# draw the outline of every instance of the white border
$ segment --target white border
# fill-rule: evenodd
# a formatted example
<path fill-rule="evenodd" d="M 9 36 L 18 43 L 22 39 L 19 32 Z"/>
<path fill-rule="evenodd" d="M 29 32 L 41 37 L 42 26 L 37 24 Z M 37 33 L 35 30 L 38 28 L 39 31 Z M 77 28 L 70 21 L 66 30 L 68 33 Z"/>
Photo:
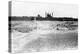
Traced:
<path fill-rule="evenodd" d="M 7 52 L 8 51 L 8 1 L 10 1 L 10 0 L 2 0 L 0 1 L 0 54 L 10 54 Z M 79 9 L 80 9 L 80 0 L 17 0 L 17 1 L 31 1 L 31 2 L 65 3 L 65 4 L 77 4 L 79 6 Z M 79 51 L 80 51 L 80 37 L 79 37 L 80 35 L 78 35 L 79 39 L 78 41 L 79 41 L 79 50 L 68 50 L 66 51 L 65 49 L 64 51 L 53 51 L 53 52 L 52 51 L 49 51 L 49 52 L 36 52 L 36 53 L 30 53 L 30 54 L 80 54 L 80 52 Z M 78 32 L 80 34 L 80 31 L 79 30 L 80 30 L 80 28 L 78 28 L 78 30 L 79 32 Z M 80 24 L 80 20 L 78 22 L 79 22 L 78 24 Z M 24 54 L 26 54 L 25 52 Z M 79 20 L 79 17 L 78 17 Z M 80 13 L 80 11 L 79 12 Z M 80 14 L 79 15 L 80 16 Z M 79 26 L 80 27 L 80 26 Z M 28 54 L 28 53 L 27 53 Z"/>

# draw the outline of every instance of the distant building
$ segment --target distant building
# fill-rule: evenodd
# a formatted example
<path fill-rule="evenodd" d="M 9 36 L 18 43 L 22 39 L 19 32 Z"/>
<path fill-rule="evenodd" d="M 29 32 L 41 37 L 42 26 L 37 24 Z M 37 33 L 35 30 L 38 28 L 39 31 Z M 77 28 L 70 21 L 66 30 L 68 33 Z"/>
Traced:
<path fill-rule="evenodd" d="M 53 17 L 53 13 L 45 13 L 45 17 L 48 17 L 46 18 L 51 17 L 52 18 Z"/>

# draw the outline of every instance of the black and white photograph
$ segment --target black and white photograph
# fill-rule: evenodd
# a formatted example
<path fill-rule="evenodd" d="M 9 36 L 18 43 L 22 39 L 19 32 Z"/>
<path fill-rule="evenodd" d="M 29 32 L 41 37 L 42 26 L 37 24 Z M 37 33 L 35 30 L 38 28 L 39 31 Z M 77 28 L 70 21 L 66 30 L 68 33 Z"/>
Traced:
<path fill-rule="evenodd" d="M 77 50 L 78 48 L 78 6 L 75 4 L 71 4 L 55 3 L 49 3 L 45 2 L 47 3 L 42 2 L 44 3 L 34 2 L 27 2 L 21 1 L 23 2 L 16 1 L 12 1 L 10 2 L 9 3 L 9 17 L 8 15 L 9 21 L 8 19 L 9 23 L 8 25 L 9 29 L 8 27 L 9 35 L 9 52 L 12 53 L 25 53 L 40 52 L 56 51 L 65 50 Z"/>

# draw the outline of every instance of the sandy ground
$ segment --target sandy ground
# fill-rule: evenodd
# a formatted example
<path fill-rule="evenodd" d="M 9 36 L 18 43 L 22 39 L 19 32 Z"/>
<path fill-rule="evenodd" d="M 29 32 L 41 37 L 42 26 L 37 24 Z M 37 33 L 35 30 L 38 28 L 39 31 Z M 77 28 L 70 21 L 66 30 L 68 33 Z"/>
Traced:
<path fill-rule="evenodd" d="M 11 32 L 12 42 L 12 51 L 13 53 L 22 52 L 32 52 L 37 51 L 35 52 L 42 51 L 56 50 L 67 49 L 76 49 L 78 44 L 77 45 L 78 39 L 78 31 L 77 30 L 71 31 L 72 30 L 67 31 L 69 30 L 62 30 L 64 31 L 59 30 L 61 31 L 54 29 L 56 28 L 55 25 L 57 25 L 59 23 L 64 23 L 62 22 L 53 22 L 55 23 L 51 22 L 47 21 L 48 22 L 41 21 L 43 22 L 36 22 L 38 23 L 34 22 L 35 23 L 29 22 L 25 22 L 27 23 L 23 22 L 23 23 L 19 22 L 17 22 L 21 24 L 18 25 L 14 27 L 17 28 L 17 27 L 20 28 L 19 30 L 22 29 L 21 31 L 25 30 L 24 31 L 27 29 L 21 28 L 19 27 L 23 27 L 25 25 L 29 27 L 29 28 L 33 28 L 34 30 L 29 31 L 31 32 L 27 32 L 21 33 L 23 32 L 18 32 L 17 30 L 13 30 L 12 34 Z M 37 28 L 36 27 L 37 24 Z M 36 29 L 34 29 L 35 27 Z M 14 22 L 13 23 L 14 25 Z"/>

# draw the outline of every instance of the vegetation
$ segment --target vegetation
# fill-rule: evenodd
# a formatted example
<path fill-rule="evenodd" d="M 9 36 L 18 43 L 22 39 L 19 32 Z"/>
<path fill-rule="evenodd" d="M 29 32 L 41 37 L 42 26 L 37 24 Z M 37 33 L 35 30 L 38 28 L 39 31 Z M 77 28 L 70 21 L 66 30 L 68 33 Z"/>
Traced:
<path fill-rule="evenodd" d="M 44 21 L 42 20 L 47 21 L 78 21 L 78 19 L 77 18 L 67 17 L 53 17 L 51 14 L 47 13 L 45 17 L 40 16 L 39 14 L 36 16 L 29 16 L 31 17 L 25 16 L 9 16 L 9 20 L 10 19 L 9 21 L 12 21 L 10 20 L 14 21 L 18 21 L 16 20 L 21 21 L 29 21 L 37 19 L 35 20 L 40 21 Z"/>

